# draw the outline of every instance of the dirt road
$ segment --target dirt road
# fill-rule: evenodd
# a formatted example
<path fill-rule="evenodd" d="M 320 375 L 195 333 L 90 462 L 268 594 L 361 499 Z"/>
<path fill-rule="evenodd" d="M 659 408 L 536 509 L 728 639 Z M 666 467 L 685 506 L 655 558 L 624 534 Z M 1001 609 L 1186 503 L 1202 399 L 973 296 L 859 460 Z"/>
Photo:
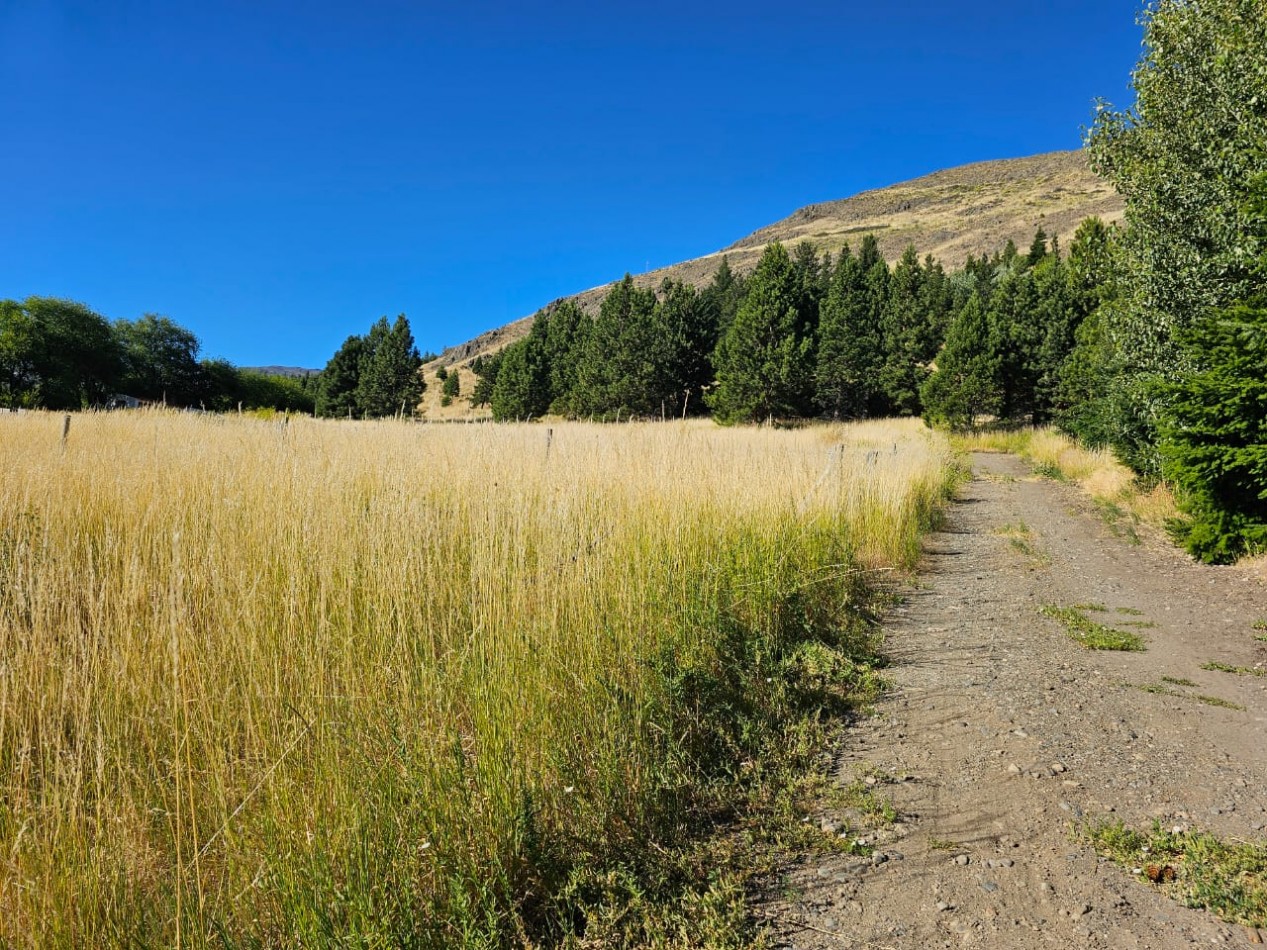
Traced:
<path fill-rule="evenodd" d="M 847 784 L 867 775 L 898 812 L 897 822 L 863 836 L 877 851 L 871 858 L 840 856 L 806 859 L 773 882 L 762 912 L 772 923 L 773 946 L 807 950 L 822 948 L 1028 947 L 1167 948 L 1197 945 L 1249 946 L 1254 935 L 1200 910 L 1184 908 L 1097 854 L 1070 827 L 1081 821 L 1119 818 L 1131 826 L 1194 827 L 1232 838 L 1262 840 L 1267 822 L 1267 677 L 1202 670 L 1208 660 L 1248 668 L 1267 661 L 1267 644 L 1253 624 L 1267 618 L 1267 588 L 1238 569 L 1199 566 L 1157 538 L 1135 545 L 1115 535 L 1076 488 L 1032 476 L 1025 465 L 1009 455 L 977 455 L 974 480 L 963 488 L 944 532 L 929 537 L 923 582 L 890 617 L 886 634 L 894 688 L 849 735 L 838 759 L 839 780 Z M 1142 636 L 1144 652 L 1091 652 L 1069 637 L 1061 623 L 1039 613 L 1042 606 L 1081 607 L 1084 617 Z M 812 817 L 828 835 L 858 824 L 859 815 L 825 809 Z"/>

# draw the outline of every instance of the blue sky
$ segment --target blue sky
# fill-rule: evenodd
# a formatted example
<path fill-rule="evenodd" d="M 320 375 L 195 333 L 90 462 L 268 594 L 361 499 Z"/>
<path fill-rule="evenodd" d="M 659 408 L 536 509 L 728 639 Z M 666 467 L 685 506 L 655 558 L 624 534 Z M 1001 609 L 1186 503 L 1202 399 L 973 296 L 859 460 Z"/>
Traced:
<path fill-rule="evenodd" d="M 437 350 L 532 312 L 553 298 L 717 249 L 811 202 L 833 199 L 962 163 L 1077 147 L 1097 96 L 1126 105 L 1129 73 L 1141 49 L 1136 0 L 1052 0 L 1046 3 L 846 2 L 640 2 L 635 4 L 450 2 L 245 2 L 0 0 L 0 298 L 37 294 L 79 298 L 110 318 L 162 312 L 197 332 L 205 354 L 240 363 L 321 366 L 348 334 L 364 332 L 378 315 L 408 314 L 420 347 Z"/>

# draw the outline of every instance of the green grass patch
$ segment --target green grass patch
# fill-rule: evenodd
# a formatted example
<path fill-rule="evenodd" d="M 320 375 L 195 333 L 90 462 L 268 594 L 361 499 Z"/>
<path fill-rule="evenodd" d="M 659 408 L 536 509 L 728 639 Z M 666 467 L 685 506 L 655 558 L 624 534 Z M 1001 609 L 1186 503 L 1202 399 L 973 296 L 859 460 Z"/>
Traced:
<path fill-rule="evenodd" d="M 1194 700 L 1206 705 L 1240 711 L 1245 711 L 1246 707 L 1222 698 L 1205 694 L 1192 694 L 1173 689 L 1164 684 L 1169 684 L 1187 687 L 1194 687 L 1198 685 L 1191 680 L 1162 676 L 1162 684 L 1141 684 L 1132 687 L 1147 693 Z"/>
<path fill-rule="evenodd" d="M 1143 616 L 1144 612 L 1135 608 L 1127 607 L 1116 607 L 1116 612 L 1120 614 L 1132 616 Z"/>
<path fill-rule="evenodd" d="M 1267 631 L 1267 620 L 1259 620 L 1255 621 L 1252 625 L 1252 629 L 1258 630 Z"/>
<path fill-rule="evenodd" d="M 1043 605 L 1038 612 L 1042 615 L 1056 620 L 1064 626 L 1068 634 L 1087 649 L 1096 650 L 1139 652 L 1146 649 L 1145 641 L 1137 634 L 1115 629 L 1091 620 L 1083 611 L 1075 607 L 1063 607 L 1055 605 Z"/>
<path fill-rule="evenodd" d="M 1032 465 L 1032 470 L 1036 475 L 1053 480 L 1068 483 L 1070 480 L 1069 476 L 1057 465 L 1051 462 L 1037 462 Z"/>
<path fill-rule="evenodd" d="M 930 837 L 928 841 L 929 848 L 933 850 L 947 851 L 958 850 L 961 845 L 956 841 L 934 837 Z"/>
<path fill-rule="evenodd" d="M 1248 675 L 1260 677 L 1267 676 L 1267 669 L 1256 667 L 1237 666 L 1223 663 L 1216 661 L 1210 661 L 1202 665 L 1201 669 L 1209 671 L 1213 671 L 1229 673 L 1237 675 Z"/>
<path fill-rule="evenodd" d="M 1142 543 L 1136 528 L 1140 518 L 1116 503 L 1104 498 L 1092 498 L 1097 514 L 1109 529 L 1111 533 L 1133 545 L 1138 545 Z"/>
<path fill-rule="evenodd" d="M 1119 625 L 1123 627 L 1129 627 L 1135 629 L 1152 629 L 1156 627 L 1156 623 L 1149 621 L 1119 621 Z"/>
<path fill-rule="evenodd" d="M 887 796 L 881 793 L 880 788 L 885 785 L 894 783 L 892 778 L 874 769 L 864 769 L 860 775 L 844 789 L 844 800 L 846 804 L 860 813 L 872 827 L 882 827 L 891 825 L 898 820 L 900 814 Z"/>
<path fill-rule="evenodd" d="M 1201 831 L 1167 832 L 1156 822 L 1149 833 L 1129 829 L 1121 822 L 1093 824 L 1081 830 L 1098 851 L 1186 906 L 1209 910 L 1225 921 L 1251 927 L 1267 927 L 1267 843 L 1229 843 Z"/>

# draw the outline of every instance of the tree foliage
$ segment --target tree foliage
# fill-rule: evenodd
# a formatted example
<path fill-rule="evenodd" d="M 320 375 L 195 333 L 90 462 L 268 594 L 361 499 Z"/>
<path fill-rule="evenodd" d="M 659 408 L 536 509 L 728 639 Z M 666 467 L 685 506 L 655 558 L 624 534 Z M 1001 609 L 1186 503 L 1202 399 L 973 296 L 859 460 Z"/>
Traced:
<path fill-rule="evenodd" d="M 1143 15 L 1144 53 L 1132 76 L 1137 104 L 1123 112 L 1102 106 L 1087 141 L 1094 168 L 1116 184 L 1127 201 L 1119 305 L 1105 312 L 1106 328 L 1119 362 L 1105 399 L 1114 417 L 1107 427 L 1118 452 L 1141 473 L 1157 475 L 1161 466 L 1156 440 L 1174 385 L 1192 368 L 1189 351 L 1181 342 L 1186 330 L 1207 313 L 1248 296 L 1252 263 L 1259 255 L 1262 240 L 1244 216 L 1250 181 L 1267 169 L 1267 11 L 1260 0 L 1152 0 Z"/>

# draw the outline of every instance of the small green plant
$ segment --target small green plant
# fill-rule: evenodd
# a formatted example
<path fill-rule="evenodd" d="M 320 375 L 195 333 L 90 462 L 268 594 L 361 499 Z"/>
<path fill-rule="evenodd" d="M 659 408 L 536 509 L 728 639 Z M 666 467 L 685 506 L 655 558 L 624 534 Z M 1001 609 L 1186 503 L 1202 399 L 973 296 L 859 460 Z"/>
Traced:
<path fill-rule="evenodd" d="M 1255 621 L 1252 625 L 1252 629 L 1258 630 L 1267 631 L 1267 619 L 1262 619 Z"/>
<path fill-rule="evenodd" d="M 952 840 L 934 837 L 930 837 L 928 841 L 929 848 L 933 850 L 947 851 L 956 850 L 961 846 L 958 843 Z"/>
<path fill-rule="evenodd" d="M 1121 822 L 1093 824 L 1082 829 L 1082 833 L 1098 851 L 1160 889 L 1164 893 L 1190 907 L 1207 909 L 1226 921 L 1250 927 L 1267 927 L 1267 843 L 1229 844 L 1207 833 L 1197 831 L 1167 832 L 1155 821 L 1150 834 L 1129 829 Z"/>
<path fill-rule="evenodd" d="M 1073 605 L 1072 609 L 1089 612 L 1108 612 L 1109 608 L 1105 605 L 1097 602 L 1086 603 Z"/>
<path fill-rule="evenodd" d="M 844 789 L 845 801 L 864 816 L 875 827 L 891 825 L 901 816 L 889 799 L 878 792 L 879 786 L 894 782 L 891 777 L 874 769 L 867 768 L 862 770 L 858 777 Z"/>
<path fill-rule="evenodd" d="M 1123 539 L 1134 546 L 1142 543 L 1135 526 L 1139 523 L 1139 518 L 1116 503 L 1104 498 L 1093 498 L 1097 513 L 1113 535 Z"/>
<path fill-rule="evenodd" d="M 1032 470 L 1036 475 L 1057 481 L 1064 482 L 1070 481 L 1067 475 L 1055 462 L 1044 462 L 1035 463 Z"/>
<path fill-rule="evenodd" d="M 1245 711 L 1246 707 L 1242 705 L 1217 697 L 1204 694 L 1198 694 L 1191 697 L 1207 705 L 1229 709 L 1237 711 Z"/>
<path fill-rule="evenodd" d="M 1267 676 L 1267 669 L 1259 667 L 1251 667 L 1230 665 L 1216 661 L 1210 661 L 1202 665 L 1201 669 L 1209 671 L 1213 671 L 1230 673 L 1238 675 L 1249 675 L 1261 677 Z"/>
<path fill-rule="evenodd" d="M 1091 620 L 1081 611 L 1074 607 L 1062 607 L 1054 605 L 1043 605 L 1038 612 L 1042 615 L 1054 619 L 1061 623 L 1072 638 L 1088 649 L 1137 652 L 1146 649 L 1144 640 L 1136 634 L 1112 628 Z"/>
<path fill-rule="evenodd" d="M 1119 621 L 1120 626 L 1133 628 L 1134 629 L 1151 629 L 1157 627 L 1156 623 L 1149 621 Z"/>
<path fill-rule="evenodd" d="M 1129 607 L 1116 607 L 1116 612 L 1120 614 L 1132 616 L 1143 616 L 1144 612 L 1135 608 Z"/>
<path fill-rule="evenodd" d="M 1197 687 L 1196 683 L 1187 679 L 1162 676 L 1162 684 L 1141 684 L 1133 687 L 1147 693 L 1195 700 L 1203 704 L 1240 711 L 1245 711 L 1246 707 L 1218 697 L 1205 694 L 1191 694 L 1172 689 L 1163 684 L 1170 684 L 1187 687 Z"/>

